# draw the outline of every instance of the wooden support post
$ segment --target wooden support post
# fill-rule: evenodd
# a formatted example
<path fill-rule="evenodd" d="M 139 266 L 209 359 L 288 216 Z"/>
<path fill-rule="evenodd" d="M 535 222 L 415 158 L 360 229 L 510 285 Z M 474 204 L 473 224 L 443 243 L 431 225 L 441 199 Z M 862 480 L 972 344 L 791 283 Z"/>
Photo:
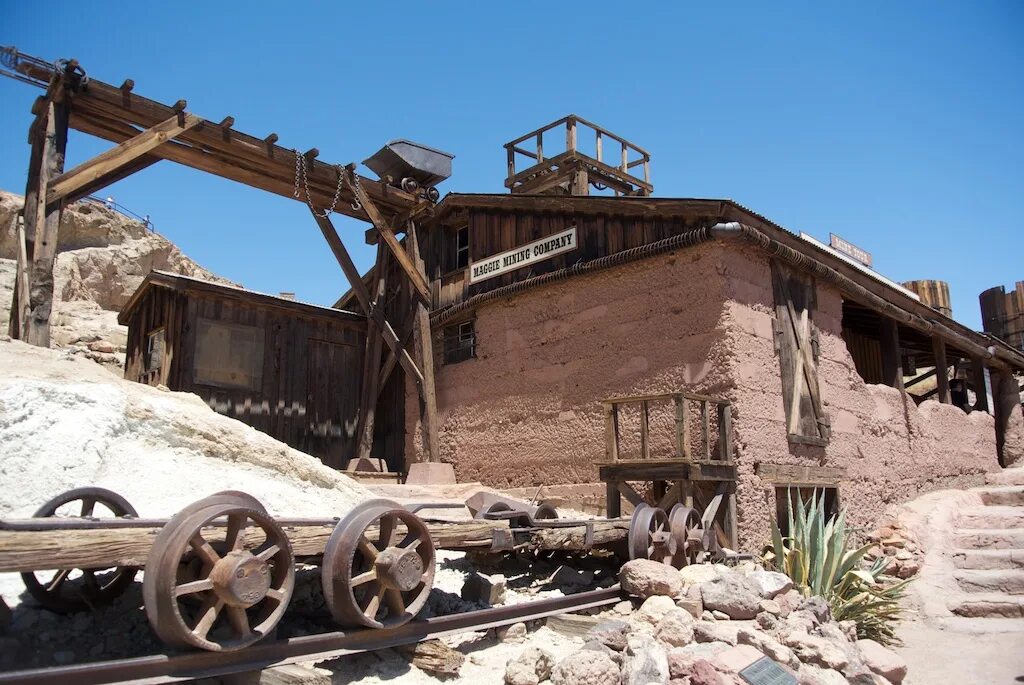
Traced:
<path fill-rule="evenodd" d="M 113 173 L 166 142 L 199 124 L 203 120 L 194 114 L 184 114 L 184 124 L 179 124 L 177 115 L 102 153 L 49 181 L 46 202 L 50 205 L 70 195 L 84 186 Z"/>
<path fill-rule="evenodd" d="M 12 338 L 23 339 L 30 311 L 29 303 L 27 295 L 30 291 L 30 271 L 23 218 L 18 213 L 12 217 L 12 233 L 16 239 L 16 276 L 13 291 L 9 320 L 9 332 Z M 19 298 L 19 293 L 27 294 Z"/>
<path fill-rule="evenodd" d="M 439 432 L 434 376 L 432 335 L 428 307 L 420 301 L 417 305 L 414 326 L 414 340 L 423 376 L 421 385 L 422 411 L 422 425 L 423 443 L 426 461 L 440 461 Z M 407 224 L 406 237 L 415 270 L 418 275 L 425 281 L 424 263 L 419 252 L 415 224 L 411 219 Z"/>
<path fill-rule="evenodd" d="M 372 317 L 368 316 L 367 336 L 365 349 L 361 399 L 359 414 L 358 442 L 355 457 L 360 458 L 367 458 L 371 456 L 375 421 L 375 413 L 379 391 L 378 385 L 383 338 Z M 378 246 L 376 266 L 377 283 L 372 306 L 377 309 L 382 306 L 386 288 L 387 265 L 386 260 L 387 253 L 382 244 Z"/>
<path fill-rule="evenodd" d="M 573 177 L 571 195 L 576 196 L 585 196 L 589 195 L 589 175 L 586 168 L 578 168 Z"/>
<path fill-rule="evenodd" d="M 898 329 L 896 321 L 887 317 L 883 317 L 880 329 L 880 341 L 882 361 L 883 383 L 904 392 L 902 363 Z"/>
<path fill-rule="evenodd" d="M 640 407 L 641 411 L 640 422 L 641 458 L 646 460 L 650 458 L 649 429 L 649 409 L 647 401 L 642 401 Z"/>
<path fill-rule="evenodd" d="M 952 403 L 948 370 L 948 365 L 946 353 L 946 346 L 944 340 L 937 336 L 933 336 L 932 341 L 933 353 L 935 361 L 938 399 L 941 403 L 948 404 Z"/>
<path fill-rule="evenodd" d="M 737 485 L 734 481 L 730 486 L 728 497 L 728 505 L 726 523 L 726 533 L 730 542 L 730 548 L 734 551 L 738 551 L 738 520 Z"/>
<path fill-rule="evenodd" d="M 732 451 L 731 404 L 725 403 L 721 403 L 717 405 L 717 414 L 719 431 L 718 448 L 718 459 L 724 461 L 731 461 Z"/>
<path fill-rule="evenodd" d="M 986 380 L 985 367 L 984 362 L 981 357 L 973 357 L 971 360 L 971 372 L 972 384 L 975 390 L 976 400 L 973 409 L 977 411 L 989 411 L 988 400 L 988 390 Z"/>
<path fill-rule="evenodd" d="M 32 249 L 29 300 L 31 311 L 27 324 L 26 342 L 41 347 L 48 347 L 50 342 L 50 320 L 54 287 L 53 270 L 59 236 L 59 226 L 64 204 L 59 201 L 55 207 L 46 209 L 45 202 L 49 180 L 58 176 L 63 170 L 67 140 L 69 111 L 62 92 L 62 82 L 51 85 L 51 97 L 48 104 L 46 119 L 46 138 L 43 146 L 42 165 L 38 177 L 38 188 L 35 200 L 35 236 Z M 26 204 L 26 218 L 31 210 Z M 60 97 L 60 102 L 54 102 L 54 96 Z"/>
<path fill-rule="evenodd" d="M 619 491 L 619 483 L 615 481 L 606 481 L 606 518 L 617 518 L 621 516 L 621 495 Z"/>
<path fill-rule="evenodd" d="M 396 333 L 384 317 L 382 312 L 374 307 L 368 290 L 329 218 L 311 210 L 315 219 L 351 286 L 357 300 L 365 312 L 373 318 L 388 347 L 396 353 L 403 368 L 419 383 L 423 383 L 423 376 L 406 350 L 401 346 Z"/>
<path fill-rule="evenodd" d="M 703 461 L 709 461 L 711 457 L 710 432 L 710 422 L 708 400 L 700 400 L 701 416 L 701 422 L 703 453 Z"/>

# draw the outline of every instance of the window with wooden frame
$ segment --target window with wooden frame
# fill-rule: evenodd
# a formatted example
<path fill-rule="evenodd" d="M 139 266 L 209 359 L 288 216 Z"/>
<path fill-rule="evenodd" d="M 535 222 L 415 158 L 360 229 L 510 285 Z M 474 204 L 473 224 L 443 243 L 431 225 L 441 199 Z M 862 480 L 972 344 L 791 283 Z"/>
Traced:
<path fill-rule="evenodd" d="M 194 371 L 194 383 L 231 388 L 258 390 L 262 387 L 262 372 L 264 353 L 264 330 L 260 327 L 221 322 L 203 318 L 197 320 Z"/>
<path fill-rule="evenodd" d="M 771 267 L 776 313 L 774 322 L 776 347 L 780 362 L 783 396 L 789 442 L 823 446 L 829 443 L 831 432 L 830 421 L 824 410 L 818 379 L 819 338 L 812 319 L 816 306 L 816 292 L 814 280 L 809 276 L 773 260 Z"/>
<path fill-rule="evenodd" d="M 456 233 L 454 260 L 454 269 L 463 269 L 467 267 L 469 263 L 469 226 L 458 229 Z"/>
<path fill-rule="evenodd" d="M 445 364 L 453 364 L 476 357 L 475 330 L 475 320 L 470 320 L 448 326 L 443 329 L 443 359 Z"/>
<path fill-rule="evenodd" d="M 165 344 L 165 328 L 161 327 L 147 333 L 145 353 L 145 370 L 147 373 L 160 372 L 163 364 Z"/>

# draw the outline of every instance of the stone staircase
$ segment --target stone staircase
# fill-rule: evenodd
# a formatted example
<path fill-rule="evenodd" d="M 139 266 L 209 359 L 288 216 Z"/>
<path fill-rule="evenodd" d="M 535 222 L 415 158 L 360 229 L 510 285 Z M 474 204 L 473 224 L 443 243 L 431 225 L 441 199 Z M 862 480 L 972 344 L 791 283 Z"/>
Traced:
<path fill-rule="evenodd" d="M 980 498 L 981 505 L 961 508 L 956 515 L 950 555 L 954 568 L 953 574 L 958 590 L 947 597 L 947 607 L 955 616 L 976 619 L 981 618 L 995 620 L 1006 630 L 1018 625 L 1024 631 L 1024 601 L 1024 469 L 1010 469 L 988 476 L 988 486 L 971 490 Z M 1018 621 L 998 621 L 998 619 L 1018 619 Z"/>

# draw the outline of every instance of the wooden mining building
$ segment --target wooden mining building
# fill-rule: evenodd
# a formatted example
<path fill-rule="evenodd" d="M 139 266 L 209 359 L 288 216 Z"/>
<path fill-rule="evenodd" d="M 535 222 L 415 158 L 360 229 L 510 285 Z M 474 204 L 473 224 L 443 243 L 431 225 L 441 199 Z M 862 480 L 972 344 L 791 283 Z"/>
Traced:
<path fill-rule="evenodd" d="M 62 204 L 161 160 L 170 160 L 307 203 L 351 287 L 332 310 L 161 274 L 149 277 L 121 316 L 129 328 L 128 378 L 200 393 L 212 406 L 336 465 L 352 457 L 377 456 L 402 472 L 420 460 L 450 462 L 459 479 L 568 499 L 613 514 L 643 500 L 665 506 L 684 500 L 714 513 L 722 542 L 753 552 L 767 539 L 769 520 L 809 488 L 824 488 L 829 506 L 848 505 L 854 524 L 869 525 L 887 505 L 932 489 L 979 484 L 987 473 L 1024 456 L 1024 423 L 1015 373 L 1024 370 L 1024 353 L 991 335 L 974 332 L 866 266 L 863 252 L 845 241 L 825 244 L 782 227 L 729 199 L 654 198 L 646 150 L 574 115 L 507 143 L 507 194 L 448 194 L 440 203 L 434 186 L 450 172 L 451 155 L 397 140 L 366 161 L 379 181 L 319 161 L 316 149 L 301 153 L 235 130 L 231 116 L 216 122 L 137 96 L 129 79 L 119 87 L 81 78 L 76 63 L 51 63 L 7 51 L 4 62 L 18 77 L 47 89 L 35 109 L 19 288 L 12 311 L 12 334 L 47 345 L 55 233 Z M 365 239 L 378 247 L 375 266 L 359 275 L 328 216 L 333 209 L 373 224 Z M 120 143 L 117 148 L 66 173 L 62 165 L 67 126 Z M 934 400 L 907 393 L 927 371 L 932 368 Z M 955 404 L 951 382 L 966 370 L 966 396 Z M 303 178 L 311 190 L 293 197 Z"/>

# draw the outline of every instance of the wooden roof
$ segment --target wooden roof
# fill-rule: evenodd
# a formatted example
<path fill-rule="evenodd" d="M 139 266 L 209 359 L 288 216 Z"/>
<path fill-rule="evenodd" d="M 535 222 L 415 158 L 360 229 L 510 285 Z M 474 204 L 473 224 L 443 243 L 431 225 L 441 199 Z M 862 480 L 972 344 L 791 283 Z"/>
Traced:
<path fill-rule="evenodd" d="M 188 276 L 161 271 L 151 271 L 118 314 L 118 323 L 127 326 L 133 312 L 147 292 L 153 288 L 165 288 L 188 294 L 196 294 L 212 296 L 261 307 L 267 307 L 287 311 L 297 315 L 345 321 L 365 325 L 367 317 L 352 312 L 288 299 L 245 289 L 238 286 L 216 283 Z"/>

